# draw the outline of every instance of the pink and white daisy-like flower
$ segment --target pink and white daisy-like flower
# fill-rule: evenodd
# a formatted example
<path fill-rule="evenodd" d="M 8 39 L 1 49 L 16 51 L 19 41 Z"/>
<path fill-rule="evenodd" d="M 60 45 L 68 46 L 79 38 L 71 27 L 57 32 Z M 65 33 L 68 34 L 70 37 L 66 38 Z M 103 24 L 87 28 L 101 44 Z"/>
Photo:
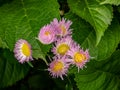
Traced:
<path fill-rule="evenodd" d="M 51 76 L 54 78 L 58 78 L 59 76 L 63 81 L 63 75 L 67 76 L 67 72 L 69 67 L 69 64 L 65 62 L 66 60 L 65 61 L 66 57 L 55 57 L 54 59 L 49 65 L 48 71 L 49 71 Z"/>
<path fill-rule="evenodd" d="M 68 49 L 69 51 L 72 46 L 73 42 L 73 41 L 71 37 L 72 36 L 66 36 L 68 37 L 60 38 L 58 39 L 56 43 L 55 41 L 55 45 L 52 50 L 52 51 L 55 55 L 59 55 L 63 56 L 66 55 L 67 51 L 68 53 Z"/>
<path fill-rule="evenodd" d="M 71 49 L 71 50 L 68 51 L 67 56 L 68 54 L 71 58 L 67 61 L 71 63 L 71 64 L 75 64 L 78 68 L 78 73 L 80 68 L 82 69 L 85 65 L 90 59 L 90 56 L 88 50 L 84 51 L 85 50 L 81 49 L 79 45 L 75 44 L 74 45 Z"/>
<path fill-rule="evenodd" d="M 44 44 L 50 44 L 55 41 L 55 32 L 54 28 L 50 25 L 47 25 L 41 28 L 39 33 L 38 36 L 39 41 Z"/>
<path fill-rule="evenodd" d="M 52 24 L 55 29 L 56 33 L 56 35 L 60 36 L 64 36 L 71 35 L 72 31 L 71 32 L 70 25 L 73 23 L 69 20 L 66 21 L 66 19 L 62 18 L 63 19 L 59 21 L 55 18 L 51 23 L 51 26 Z"/>
<path fill-rule="evenodd" d="M 17 41 L 14 48 L 14 53 L 17 60 L 21 63 L 27 62 L 31 60 L 33 60 L 32 55 L 31 45 L 25 40 L 21 39 Z"/>

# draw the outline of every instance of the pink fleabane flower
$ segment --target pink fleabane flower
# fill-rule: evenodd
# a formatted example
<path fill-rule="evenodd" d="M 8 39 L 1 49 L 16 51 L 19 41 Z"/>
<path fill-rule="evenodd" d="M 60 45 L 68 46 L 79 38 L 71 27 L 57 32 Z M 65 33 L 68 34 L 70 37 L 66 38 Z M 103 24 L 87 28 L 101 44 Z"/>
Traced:
<path fill-rule="evenodd" d="M 69 20 L 65 21 L 67 20 L 63 18 L 61 18 L 63 19 L 59 21 L 55 18 L 51 23 L 51 25 L 55 28 L 56 34 L 56 35 L 60 36 L 64 36 L 71 35 L 72 31 L 71 32 L 70 25 L 73 23 Z"/>
<path fill-rule="evenodd" d="M 25 40 L 21 39 L 17 41 L 14 48 L 14 53 L 17 60 L 21 63 L 27 62 L 31 60 L 33 60 L 32 55 L 31 45 Z"/>
<path fill-rule="evenodd" d="M 78 68 L 78 73 L 80 68 L 82 69 L 88 61 L 89 61 L 90 57 L 88 50 L 84 51 L 85 50 L 81 49 L 79 45 L 75 43 L 71 49 L 71 50 L 68 51 L 67 56 L 68 54 L 71 58 L 67 61 L 71 63 L 71 64 L 75 64 Z"/>
<path fill-rule="evenodd" d="M 40 29 L 40 31 L 38 37 L 39 41 L 44 44 L 50 44 L 55 41 L 55 34 L 54 29 L 51 25 L 47 25 L 43 27 Z"/>
<path fill-rule="evenodd" d="M 58 42 L 55 42 L 55 46 L 53 47 L 52 51 L 55 55 L 59 55 L 63 56 L 66 55 L 66 54 L 68 51 L 72 46 L 73 41 L 71 37 L 72 36 L 66 36 L 68 37 L 61 38 L 56 41 Z"/>
<path fill-rule="evenodd" d="M 49 65 L 48 71 L 49 71 L 51 76 L 54 78 L 58 78 L 59 76 L 63 81 L 63 75 L 67 76 L 67 72 L 69 67 L 69 64 L 65 62 L 66 60 L 65 61 L 66 57 L 55 57 L 54 59 Z"/>

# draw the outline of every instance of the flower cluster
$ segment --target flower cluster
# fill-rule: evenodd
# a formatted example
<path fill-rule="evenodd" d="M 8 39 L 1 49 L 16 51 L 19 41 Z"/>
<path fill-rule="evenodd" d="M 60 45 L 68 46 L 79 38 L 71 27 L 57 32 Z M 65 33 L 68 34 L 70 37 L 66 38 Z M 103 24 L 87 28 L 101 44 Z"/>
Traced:
<path fill-rule="evenodd" d="M 63 76 L 65 75 L 66 77 L 70 65 L 75 65 L 78 69 L 78 73 L 80 68 L 81 70 L 90 59 L 90 56 L 88 50 L 86 50 L 84 51 L 80 46 L 80 45 L 75 42 L 72 38 L 72 29 L 70 27 L 72 23 L 70 20 L 67 20 L 63 18 L 61 20 L 57 20 L 55 17 L 51 23 L 44 26 L 40 29 L 38 36 L 38 40 L 43 44 L 49 44 L 53 43 L 53 47 L 51 51 L 54 55 L 53 59 L 49 64 L 49 66 L 48 71 L 49 71 L 51 76 L 56 77 L 60 77 L 63 81 Z M 15 45 L 14 51 L 16 59 L 21 63 L 28 62 L 32 60 L 33 60 L 32 55 L 31 45 L 25 40 L 21 39 L 17 41 Z"/>
<path fill-rule="evenodd" d="M 70 27 L 72 23 L 70 20 L 67 20 L 63 18 L 59 21 L 55 18 L 50 24 L 43 27 L 41 29 L 38 35 L 38 38 L 41 43 L 45 44 L 49 44 L 53 43 L 53 47 L 51 51 L 52 51 L 55 56 L 54 55 L 53 60 L 49 65 L 48 71 L 50 72 L 51 76 L 56 77 L 60 77 L 63 81 L 63 75 L 67 75 L 68 70 L 70 66 L 70 65 L 74 65 L 78 67 L 78 73 L 80 68 L 81 69 L 85 66 L 86 62 L 88 62 L 90 58 L 90 56 L 88 50 L 86 50 L 84 51 L 80 46 L 80 45 L 75 42 L 72 38 L 72 29 L 70 29 Z"/>

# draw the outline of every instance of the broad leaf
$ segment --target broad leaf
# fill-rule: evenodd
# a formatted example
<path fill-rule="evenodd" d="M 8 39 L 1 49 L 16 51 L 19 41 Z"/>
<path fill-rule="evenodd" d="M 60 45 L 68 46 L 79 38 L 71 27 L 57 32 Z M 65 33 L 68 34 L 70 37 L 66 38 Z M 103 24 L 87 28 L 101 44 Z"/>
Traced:
<path fill-rule="evenodd" d="M 30 68 L 29 68 L 28 64 L 22 64 L 18 63 L 18 62 L 14 57 L 13 53 L 8 50 L 4 50 L 0 49 L 0 88 L 3 87 L 10 86 L 8 85 L 13 85 L 16 81 L 20 80 L 25 77 L 25 76 L 28 72 Z"/>
<path fill-rule="evenodd" d="M 103 1 L 99 4 L 107 4 L 118 5 L 116 6 L 120 5 L 120 0 L 101 0 Z"/>
<path fill-rule="evenodd" d="M 104 33 L 108 26 L 111 22 L 112 18 L 112 10 L 111 6 L 101 5 L 95 0 L 68 0 L 69 8 L 70 6 L 71 11 L 81 17 L 87 21 L 94 27 L 96 34 L 97 39 L 96 40 L 96 45 L 100 42 L 101 38 L 104 34 Z"/>
<path fill-rule="evenodd" d="M 45 56 L 48 51 L 49 51 L 50 47 L 49 45 L 46 45 L 46 47 L 42 48 L 40 47 L 45 45 L 38 45 L 40 44 L 36 38 L 38 35 L 38 31 L 39 33 L 40 28 L 47 24 L 49 24 L 52 19 L 53 21 L 53 18 L 60 18 L 59 13 L 59 8 L 58 4 L 56 0 L 15 0 L 8 4 L 4 4 L 1 8 L 0 6 L 0 21 L 1 19 L 0 26 L 0 36 L 3 42 L 5 42 L 10 50 L 12 51 L 14 47 L 15 42 L 19 39 L 21 39 L 21 38 L 26 40 L 31 44 L 33 52 L 33 57 L 36 58 L 40 58 L 45 59 Z M 43 49 L 48 48 L 45 50 Z"/>
<path fill-rule="evenodd" d="M 77 83 L 78 88 L 81 90 L 92 90 L 90 89 L 95 90 L 119 90 L 120 86 L 118 85 L 120 85 L 120 81 L 119 77 L 120 73 L 120 69 L 118 69 L 120 65 L 120 50 L 118 51 L 117 51 L 112 55 L 110 59 L 108 59 L 105 63 L 104 61 L 100 62 L 92 61 L 89 63 L 88 68 L 85 69 L 80 71 L 79 73 L 75 73 L 75 80 Z"/>
<path fill-rule="evenodd" d="M 89 49 L 89 50 L 91 57 L 94 57 L 96 61 L 104 60 L 109 57 L 110 57 L 113 52 L 114 52 L 118 45 L 120 41 L 120 26 L 117 20 L 116 19 L 112 21 L 111 25 L 109 27 L 107 31 L 106 29 L 106 31 L 98 46 L 96 48 L 95 44 L 96 46 L 95 41 L 95 33 L 93 29 L 87 22 L 76 15 L 70 12 L 70 14 L 69 12 L 66 16 L 65 14 L 65 17 L 68 18 L 73 21 L 72 27 L 73 29 L 73 38 L 76 42 L 80 44 L 82 48 Z"/>

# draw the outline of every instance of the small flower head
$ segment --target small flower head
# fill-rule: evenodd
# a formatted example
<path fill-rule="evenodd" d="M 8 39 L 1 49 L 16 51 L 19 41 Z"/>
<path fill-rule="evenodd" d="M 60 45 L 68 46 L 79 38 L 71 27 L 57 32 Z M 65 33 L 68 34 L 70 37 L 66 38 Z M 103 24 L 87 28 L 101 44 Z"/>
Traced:
<path fill-rule="evenodd" d="M 17 41 L 15 45 L 14 52 L 16 59 L 21 63 L 27 62 L 34 59 L 32 57 L 32 52 L 30 44 L 25 40 L 21 39 Z"/>
<path fill-rule="evenodd" d="M 70 56 L 71 56 L 71 63 L 76 65 L 78 68 L 78 72 L 79 70 L 79 69 L 84 67 L 87 61 L 88 62 L 90 58 L 90 56 L 88 50 L 84 51 L 85 50 L 81 49 L 79 45 L 75 44 L 74 47 L 72 47 L 70 51 L 69 50 L 67 54 Z"/>
<path fill-rule="evenodd" d="M 73 23 L 69 20 L 66 21 L 66 19 L 62 18 L 63 19 L 59 21 L 55 18 L 53 21 L 52 23 L 51 21 L 51 25 L 53 25 L 56 31 L 56 34 L 59 36 L 66 36 L 71 34 L 72 33 L 70 27 L 70 25 Z"/>
<path fill-rule="evenodd" d="M 66 54 L 71 47 L 72 45 L 73 40 L 72 39 L 69 35 L 68 37 L 61 38 L 56 42 L 54 48 L 53 46 L 52 52 L 56 55 L 62 55 L 62 56 L 66 55 Z"/>
<path fill-rule="evenodd" d="M 41 43 L 46 44 L 52 44 L 50 43 L 54 42 L 55 38 L 55 34 L 54 29 L 51 25 L 47 25 L 43 27 L 42 27 L 39 33 L 38 38 L 41 42 Z"/>
<path fill-rule="evenodd" d="M 68 65 L 65 61 L 66 58 L 65 57 L 59 58 L 61 57 L 55 57 L 54 59 L 49 65 L 48 71 L 50 72 L 51 76 L 53 76 L 53 78 L 57 78 L 60 77 L 63 81 L 63 75 L 67 76 L 66 75 L 69 67 L 69 63 Z"/>

